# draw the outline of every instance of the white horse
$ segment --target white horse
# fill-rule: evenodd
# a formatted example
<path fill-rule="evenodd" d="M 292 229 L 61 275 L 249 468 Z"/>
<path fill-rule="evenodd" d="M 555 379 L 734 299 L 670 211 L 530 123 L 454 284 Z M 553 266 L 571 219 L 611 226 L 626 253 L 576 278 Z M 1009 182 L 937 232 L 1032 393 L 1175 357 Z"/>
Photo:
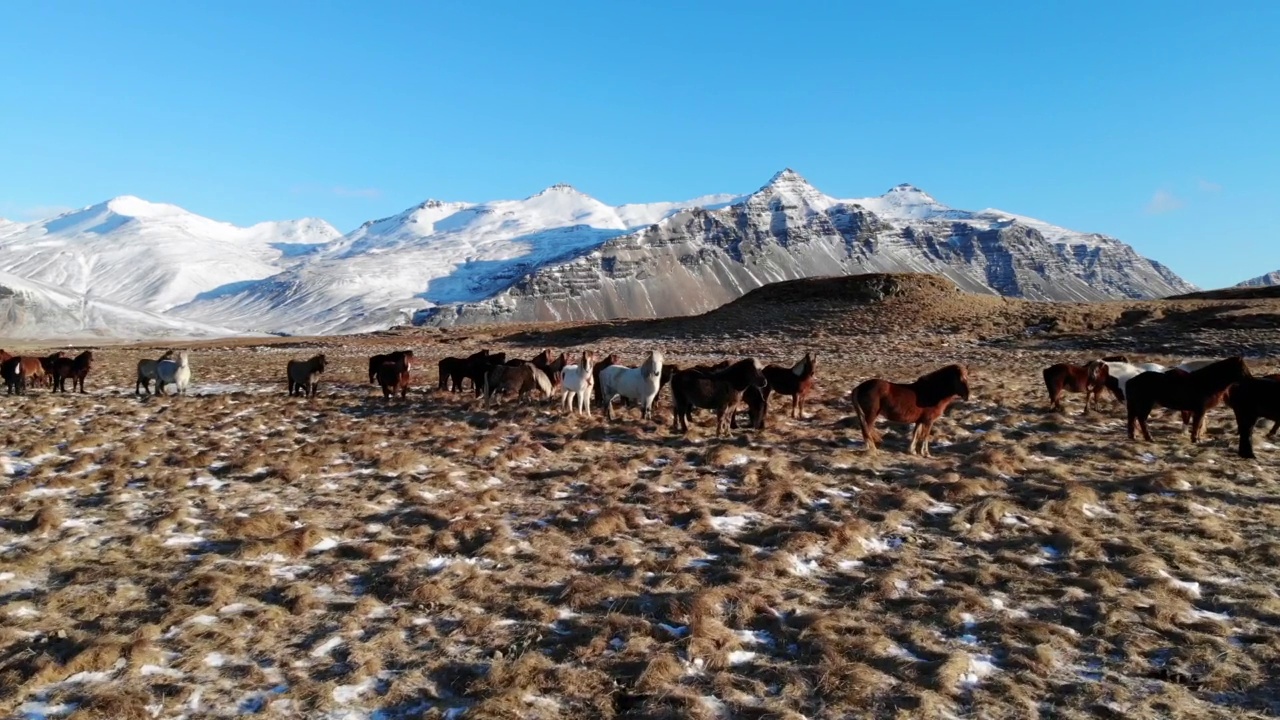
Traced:
<path fill-rule="evenodd" d="M 564 366 L 562 373 L 562 409 L 589 415 L 591 398 L 594 392 L 594 378 L 593 374 L 594 360 L 594 353 L 584 352 L 580 364 Z"/>
<path fill-rule="evenodd" d="M 1189 373 L 1194 372 L 1219 361 L 1214 359 L 1202 359 L 1200 360 L 1188 361 L 1177 366 L 1177 368 L 1185 371 Z"/>
<path fill-rule="evenodd" d="M 1164 366 L 1154 363 L 1135 364 L 1124 362 L 1104 362 L 1108 369 L 1109 378 L 1115 382 L 1113 386 L 1109 380 L 1108 386 L 1119 401 L 1125 402 L 1124 390 L 1128 381 L 1144 372 L 1164 372 L 1168 369 Z"/>
<path fill-rule="evenodd" d="M 602 390 L 603 401 L 606 418 L 612 420 L 611 406 L 613 398 L 621 396 L 636 402 L 641 408 L 642 418 L 650 418 L 652 406 L 660 388 L 660 379 L 664 359 L 661 351 L 655 349 L 648 354 L 644 362 L 638 369 L 619 365 L 612 365 L 601 370 L 599 380 Z"/>
<path fill-rule="evenodd" d="M 190 382 L 191 373 L 189 361 L 189 355 L 187 351 L 180 351 L 177 355 L 177 359 L 165 359 L 156 364 L 157 386 L 157 393 L 164 396 L 166 385 L 172 384 L 176 385 L 177 394 L 185 395 Z"/>

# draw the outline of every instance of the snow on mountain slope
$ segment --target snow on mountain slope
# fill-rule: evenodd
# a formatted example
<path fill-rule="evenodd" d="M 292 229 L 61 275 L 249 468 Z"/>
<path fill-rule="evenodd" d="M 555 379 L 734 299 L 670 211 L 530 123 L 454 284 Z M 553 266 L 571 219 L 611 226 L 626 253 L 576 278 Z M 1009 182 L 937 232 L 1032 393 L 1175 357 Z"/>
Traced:
<path fill-rule="evenodd" d="M 174 309 L 176 315 L 238 327 L 296 334 L 363 332 L 409 322 L 416 311 L 436 304 L 482 300 L 506 288 L 522 276 L 546 264 L 574 257 L 613 238 L 700 203 L 723 205 L 735 196 L 714 195 L 687 202 L 610 206 L 567 185 L 554 185 L 528 198 L 478 204 L 430 200 L 394 216 L 370 222 L 292 268 L 233 293 L 198 300 Z"/>
<path fill-rule="evenodd" d="M 173 205 L 148 202 L 129 195 L 43 221 L 22 225 L 0 233 L 0 270 L 76 293 L 152 311 L 163 311 L 200 296 L 271 276 L 341 235 L 328 223 L 315 219 L 260 223 L 246 229 L 200 216 Z"/>
<path fill-rule="evenodd" d="M 241 334 L 232 329 L 216 327 L 124 306 L 108 301 L 90 299 L 58 287 L 0 272 L 0 334 L 9 339 L 51 340 L 56 339 L 90 340 L 96 338 L 128 339 L 225 337 Z"/>
<path fill-rule="evenodd" d="M 1235 287 L 1266 287 L 1280 285 L 1280 270 L 1278 270 L 1240 283 Z"/>
<path fill-rule="evenodd" d="M 901 184 L 880 197 L 843 201 L 826 196 L 788 168 L 743 200 L 717 210 L 690 209 L 637 232 L 616 237 L 571 259 L 544 265 L 520 278 L 507 289 L 486 300 L 426 309 L 415 316 L 415 322 L 439 325 L 502 322 L 579 320 L 690 314 L 706 311 L 769 282 L 825 275 L 912 271 L 943 274 L 968 291 L 1045 300 L 1097 300 L 1121 297 L 1160 297 L 1193 288 L 1166 268 L 1140 256 L 1128 246 L 1110 237 L 1075 232 L 1000 211 L 968 212 L 947 207 L 917 188 Z"/>

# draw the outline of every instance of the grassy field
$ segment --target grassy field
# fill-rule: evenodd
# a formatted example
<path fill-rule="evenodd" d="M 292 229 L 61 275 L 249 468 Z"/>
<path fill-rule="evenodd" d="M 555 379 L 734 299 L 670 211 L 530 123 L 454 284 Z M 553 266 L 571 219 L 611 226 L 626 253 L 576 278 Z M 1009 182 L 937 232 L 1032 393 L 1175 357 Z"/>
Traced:
<path fill-rule="evenodd" d="M 203 344 L 192 351 L 193 389 L 183 398 L 133 397 L 133 365 L 154 349 L 102 348 L 86 395 L 0 397 L 0 717 L 124 718 L 231 716 L 363 718 L 854 717 L 1264 717 L 1280 712 L 1280 472 L 1280 448 L 1259 438 L 1257 463 L 1236 459 L 1230 411 L 1211 412 L 1207 441 L 1192 447 L 1174 414 L 1156 411 L 1153 444 L 1128 442 L 1116 403 L 1085 417 L 1080 396 L 1068 396 L 1066 415 L 1047 412 L 1040 368 L 1089 354 L 997 347 L 959 336 L 838 337 L 827 331 L 809 339 L 594 338 L 587 346 L 636 361 L 655 344 L 679 364 L 747 355 L 789 366 L 809 349 L 819 354 L 818 389 L 804 419 L 791 419 L 775 400 L 768 430 L 714 440 L 713 418 L 703 412 L 687 438 L 670 432 L 670 396 L 664 391 L 656 420 L 564 417 L 556 404 L 496 407 L 435 390 L 435 360 L 484 346 L 529 358 L 541 348 L 500 336 L 440 334 Z M 881 454 L 865 455 L 847 393 L 871 375 L 905 381 L 954 360 L 969 364 L 974 394 L 935 426 L 932 460 L 904 455 L 908 428 L 890 425 Z M 412 346 L 421 364 L 409 400 L 386 402 L 364 376 L 369 353 Z M 285 397 L 283 364 L 325 351 L 331 368 L 314 400 Z"/>

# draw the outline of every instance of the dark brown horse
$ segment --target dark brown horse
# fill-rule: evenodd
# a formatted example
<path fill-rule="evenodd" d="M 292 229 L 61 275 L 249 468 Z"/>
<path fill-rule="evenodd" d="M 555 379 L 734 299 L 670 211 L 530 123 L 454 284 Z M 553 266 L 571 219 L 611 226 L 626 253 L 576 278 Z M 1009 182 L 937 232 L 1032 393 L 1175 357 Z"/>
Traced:
<path fill-rule="evenodd" d="M 750 426 L 757 429 L 764 429 L 770 394 L 775 393 L 792 397 L 791 418 L 803 418 L 803 404 L 813 386 L 816 370 L 816 355 L 807 354 L 793 366 L 765 365 L 763 372 L 769 385 L 761 389 L 751 388 L 743 395 L 748 408 Z"/>
<path fill-rule="evenodd" d="M 407 366 L 393 362 L 386 362 L 379 366 L 375 373 L 376 379 L 385 399 L 389 399 L 398 393 L 401 399 L 405 398 L 410 388 L 411 379 L 410 372 Z"/>
<path fill-rule="evenodd" d="M 438 389 L 442 391 L 461 392 L 461 384 L 465 374 L 467 359 L 452 357 L 445 357 L 439 361 L 438 366 L 439 372 Z"/>
<path fill-rule="evenodd" d="M 92 367 L 93 357 L 92 351 L 87 350 L 72 358 L 58 357 L 51 364 L 53 383 L 53 391 L 66 393 L 65 383 L 68 378 L 72 379 L 74 391 L 85 393 L 84 381 Z"/>
<path fill-rule="evenodd" d="M 472 382 L 474 396 L 478 397 L 483 394 L 483 386 L 487 373 L 492 367 L 506 364 L 506 353 L 490 353 L 486 350 L 468 357 L 464 376 Z"/>
<path fill-rule="evenodd" d="M 369 380 L 371 384 L 377 382 L 377 375 L 380 367 L 389 362 L 398 363 L 406 372 L 411 370 L 413 362 L 413 350 L 402 350 L 384 354 L 374 355 L 369 358 Z"/>
<path fill-rule="evenodd" d="M 710 372 L 703 372 L 696 369 L 681 370 L 673 374 L 671 381 L 674 411 L 673 418 L 673 431 L 686 432 L 694 408 L 706 408 L 714 411 L 717 419 L 716 436 L 721 437 L 731 417 L 741 403 L 743 395 L 749 388 L 762 388 L 768 385 L 760 362 L 753 358 L 744 358 L 724 369 Z"/>
<path fill-rule="evenodd" d="M 545 398 L 550 398 L 555 390 L 551 380 L 544 371 L 533 364 L 528 362 L 518 365 L 501 364 L 492 366 L 484 378 L 483 388 L 486 409 L 492 406 L 493 398 L 496 394 L 516 393 L 518 401 L 523 402 L 530 392 L 541 391 Z"/>
<path fill-rule="evenodd" d="M 908 450 L 912 454 L 918 453 L 924 457 L 930 457 L 929 438 L 933 424 L 944 414 L 950 403 L 959 398 L 967 401 L 970 397 L 967 369 L 963 365 L 953 364 L 927 374 L 907 385 L 877 378 L 865 381 L 853 389 L 851 398 L 860 421 L 862 434 L 869 451 L 875 452 L 881 439 L 873 425 L 880 415 L 892 422 L 916 424 Z"/>
<path fill-rule="evenodd" d="M 43 358 L 22 356 L 12 357 L 4 363 L 5 369 L 4 373 L 8 394 L 25 394 L 29 387 L 36 386 L 43 381 L 52 377 L 48 370 L 56 359 L 64 356 L 59 352 Z"/>
<path fill-rule="evenodd" d="M 1050 398 L 1050 410 L 1063 412 L 1062 397 L 1065 392 L 1080 393 L 1085 394 L 1085 415 L 1091 411 L 1090 400 L 1096 406 L 1101 394 L 1107 387 L 1107 380 L 1109 376 L 1107 361 L 1091 361 L 1083 366 L 1066 363 L 1055 364 L 1044 369 L 1042 375 Z"/>
<path fill-rule="evenodd" d="M 5 352 L 0 351 L 3 355 L 0 359 L 0 375 L 3 379 L 6 387 L 7 394 L 12 395 L 21 391 L 20 358 L 11 355 Z"/>
<path fill-rule="evenodd" d="M 1280 426 L 1280 374 L 1274 374 L 1261 378 L 1246 378 L 1231 386 L 1226 397 L 1226 402 L 1233 410 L 1236 418 L 1239 437 L 1238 453 L 1241 458 L 1252 459 L 1256 457 L 1254 452 L 1252 438 L 1258 419 L 1271 419 L 1274 424 L 1268 438 L 1273 437 Z"/>
<path fill-rule="evenodd" d="M 1135 439 L 1136 430 L 1140 427 L 1145 441 L 1152 441 L 1147 422 L 1151 411 L 1158 405 L 1177 411 L 1191 412 L 1191 441 L 1196 444 L 1203 429 L 1205 413 L 1216 403 L 1222 401 L 1223 394 L 1233 384 L 1251 376 L 1241 356 L 1218 361 L 1193 372 L 1144 372 L 1128 381 L 1125 392 L 1128 415 L 1127 431 L 1129 439 Z"/>
<path fill-rule="evenodd" d="M 595 396 L 594 401 L 599 405 L 603 406 L 603 392 L 600 381 L 600 373 L 606 367 L 620 363 L 620 357 L 615 353 L 609 355 L 598 361 L 593 366 L 592 371 Z M 666 365 L 663 370 L 665 373 Z"/>
<path fill-rule="evenodd" d="M 307 360 L 291 360 L 287 363 L 286 370 L 289 396 L 301 395 L 307 397 L 315 397 L 318 391 L 320 375 L 326 370 L 326 358 L 324 354 L 319 354 Z"/>

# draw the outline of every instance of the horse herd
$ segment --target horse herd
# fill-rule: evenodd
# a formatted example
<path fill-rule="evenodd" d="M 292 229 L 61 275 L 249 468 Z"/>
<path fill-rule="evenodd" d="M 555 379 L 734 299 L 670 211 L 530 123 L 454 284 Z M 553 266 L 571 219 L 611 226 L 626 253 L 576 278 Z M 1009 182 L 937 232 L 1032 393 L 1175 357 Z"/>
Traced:
<path fill-rule="evenodd" d="M 438 390 L 456 394 L 469 390 L 490 409 L 500 396 L 514 396 L 520 403 L 536 392 L 549 400 L 559 392 L 564 412 L 589 415 L 594 401 L 609 421 L 614 419 L 613 401 L 639 408 L 642 418 L 650 418 L 662 388 L 671 385 L 672 429 L 684 434 L 695 411 L 706 408 L 716 416 L 716 437 L 738 427 L 738 410 L 745 405 L 748 429 L 764 429 L 771 394 L 791 397 L 790 415 L 802 418 L 805 402 L 813 389 L 817 368 L 817 355 L 808 353 L 792 366 L 764 365 L 754 358 L 685 367 L 666 362 L 661 350 L 650 350 L 637 367 L 623 365 L 616 353 L 602 356 L 590 351 L 554 357 L 549 349 L 527 360 L 484 349 L 465 357 L 447 357 L 439 361 Z M 1091 412 L 1107 390 L 1127 408 L 1129 439 L 1151 440 L 1147 419 L 1157 405 L 1180 413 L 1194 444 L 1203 433 L 1206 412 L 1225 403 L 1236 414 L 1240 457 L 1254 458 L 1252 431 L 1260 418 L 1275 422 L 1267 437 L 1274 437 L 1280 429 L 1280 373 L 1255 378 L 1241 357 L 1195 361 L 1171 368 L 1152 363 L 1133 364 L 1124 356 L 1109 356 L 1078 365 L 1063 362 L 1043 369 L 1051 409 L 1061 411 L 1065 392 L 1085 394 L 1085 413 Z M 955 399 L 970 399 L 968 372 L 963 365 L 951 364 L 903 384 L 874 377 L 857 385 L 850 395 L 868 450 L 875 451 L 881 439 L 874 426 L 881 416 L 890 422 L 915 424 L 907 452 L 930 457 L 929 438 L 933 425 Z M 22 394 L 45 381 L 53 392 L 66 392 L 66 379 L 81 393 L 94 359 L 89 349 L 70 359 L 60 351 L 45 357 L 13 356 L 0 349 L 0 371 L 9 394 Z M 188 351 L 168 352 L 158 358 L 138 361 L 135 394 L 164 393 L 170 384 L 185 395 L 192 375 Z M 413 350 L 402 350 L 369 357 L 368 381 L 379 386 L 385 399 L 406 397 L 412 385 Z M 285 368 L 289 396 L 315 397 L 327 363 L 323 353 L 306 360 L 289 360 Z"/>

